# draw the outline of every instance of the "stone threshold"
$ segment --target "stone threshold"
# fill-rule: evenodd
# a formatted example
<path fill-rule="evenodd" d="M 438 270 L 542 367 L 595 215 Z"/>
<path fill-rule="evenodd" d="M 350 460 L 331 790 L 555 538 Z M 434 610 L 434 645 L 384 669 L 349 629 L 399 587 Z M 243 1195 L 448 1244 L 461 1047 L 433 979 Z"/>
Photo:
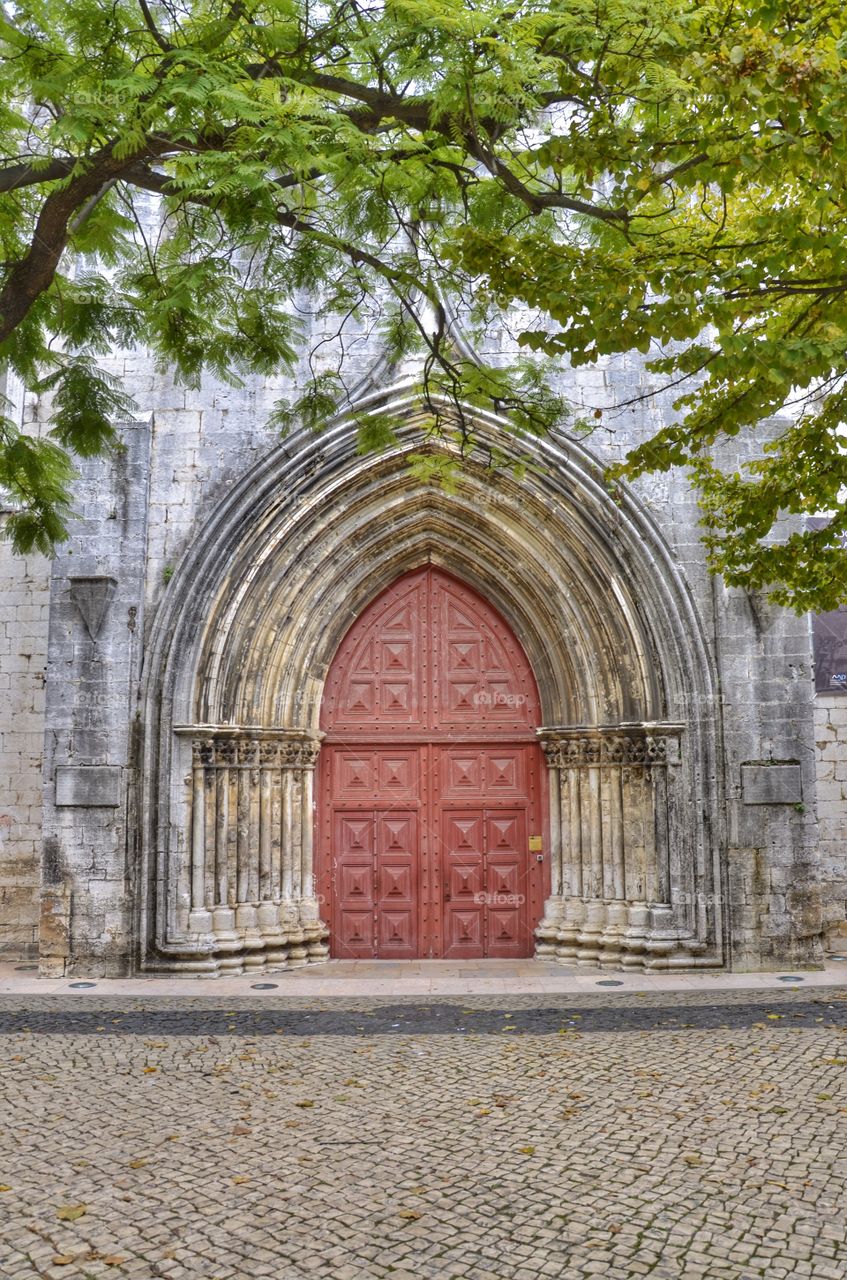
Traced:
<path fill-rule="evenodd" d="M 426 961 L 333 961 L 292 970 L 229 977 L 147 976 L 128 978 L 88 978 L 84 976 L 42 978 L 26 964 L 0 964 L 0 995 L 98 994 L 155 997 L 185 996 L 217 1000 L 226 995 L 317 996 L 490 995 L 663 992 L 777 990 L 847 986 L 847 960 L 830 959 L 823 969 L 747 973 L 703 972 L 646 973 L 595 969 L 567 969 L 557 964 L 534 960 Z"/>

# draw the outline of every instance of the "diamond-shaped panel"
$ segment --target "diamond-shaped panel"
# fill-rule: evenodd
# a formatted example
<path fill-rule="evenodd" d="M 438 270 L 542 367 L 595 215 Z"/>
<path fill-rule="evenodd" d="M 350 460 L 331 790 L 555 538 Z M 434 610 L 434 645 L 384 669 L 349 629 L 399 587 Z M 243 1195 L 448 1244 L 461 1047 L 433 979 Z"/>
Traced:
<path fill-rule="evenodd" d="M 346 794 L 353 793 L 369 793 L 374 790 L 373 757 L 357 754 L 345 754 L 338 757 L 341 791 Z"/>
<path fill-rule="evenodd" d="M 392 641 L 382 643 L 382 668 L 384 672 L 391 673 L 396 671 L 407 672 L 411 671 L 411 643 L 403 641 Z"/>

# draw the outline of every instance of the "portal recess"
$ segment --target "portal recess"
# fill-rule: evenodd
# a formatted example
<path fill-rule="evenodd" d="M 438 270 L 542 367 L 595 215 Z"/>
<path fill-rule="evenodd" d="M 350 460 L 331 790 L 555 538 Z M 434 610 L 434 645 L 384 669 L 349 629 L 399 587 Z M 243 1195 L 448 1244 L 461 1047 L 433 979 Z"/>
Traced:
<path fill-rule="evenodd" d="M 463 459 L 461 485 L 449 492 L 409 468 L 422 443 L 413 405 L 397 401 L 398 445 L 377 458 L 356 455 L 354 423 L 340 423 L 316 439 L 304 434 L 264 460 L 230 492 L 180 561 L 159 605 L 146 653 L 141 784 L 140 930 L 143 968 L 234 973 L 323 960 L 341 942 L 366 954 L 482 955 L 538 953 L 571 964 L 664 968 L 723 964 L 722 811 L 717 792 L 720 709 L 700 622 L 673 556 L 649 516 L 626 491 L 613 503 L 595 460 L 574 442 L 523 442 L 536 461 L 521 474 L 491 473 L 485 460 L 514 446 L 503 423 L 480 414 L 475 429 L 481 456 Z M 392 605 L 417 609 L 418 625 L 384 629 L 379 656 L 368 650 L 368 619 Z M 325 880 L 338 854 L 344 854 L 344 887 Z"/>

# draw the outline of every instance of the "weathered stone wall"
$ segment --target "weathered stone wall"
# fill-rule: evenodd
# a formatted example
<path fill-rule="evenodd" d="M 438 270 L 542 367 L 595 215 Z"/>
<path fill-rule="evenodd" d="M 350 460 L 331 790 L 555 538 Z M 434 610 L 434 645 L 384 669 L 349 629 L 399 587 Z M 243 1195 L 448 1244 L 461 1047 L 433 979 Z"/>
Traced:
<path fill-rule="evenodd" d="M 0 540 L 0 955 L 24 959 L 37 954 L 42 818 L 42 761 L 44 745 L 45 680 L 49 607 L 49 562 L 42 556 L 15 557 L 8 541 Z"/>
<path fill-rule="evenodd" d="M 45 960 L 48 968 L 114 972 L 129 966 L 134 949 L 137 824 L 133 818 L 130 738 L 138 707 L 140 665 L 155 617 L 173 595 L 185 557 L 211 532 L 229 492 L 249 475 L 260 478 L 284 449 L 265 424 L 278 395 L 294 396 L 299 377 L 255 378 L 238 390 L 207 379 L 199 390 L 186 390 L 156 372 L 143 354 L 115 353 L 110 366 L 137 401 L 140 426 L 127 429 L 129 471 L 117 460 L 84 465 L 79 490 L 79 522 L 53 569 L 45 813 Z M 814 803 L 814 742 L 809 628 L 806 621 L 711 580 L 705 568 L 696 504 L 685 474 L 673 473 L 640 482 L 635 495 L 669 548 L 690 613 L 689 633 L 678 635 L 679 648 L 700 647 L 714 687 L 705 693 L 679 688 L 666 716 L 702 725 L 712 744 L 699 766 L 701 794 L 716 797 L 703 807 L 704 833 L 692 855 L 704 865 L 716 844 L 723 849 L 724 881 L 713 889 L 716 902 L 682 904 L 693 912 L 718 909 L 725 953 L 737 969 L 809 964 L 820 959 L 821 908 Z M 627 405 L 648 389 L 650 379 L 637 355 L 562 373 L 562 387 L 576 405 L 603 410 L 603 419 L 586 446 L 601 462 L 612 461 L 674 415 L 670 398 Z M 89 636 L 70 587 L 73 576 L 112 578 L 116 584 L 100 635 Z M 410 371 L 385 369 L 377 346 L 363 342 L 354 351 L 348 378 L 360 396 L 394 384 Z M 338 443 L 315 437 L 307 473 L 328 475 L 356 450 L 353 434 Z M 98 783 L 92 770 L 105 768 L 106 787 L 117 786 L 118 805 L 90 804 Z M 761 447 L 765 428 L 747 448 L 733 440 L 727 460 L 735 466 Z M 503 574 L 512 572 L 508 526 L 503 524 Z M 509 358 L 505 335 L 494 336 L 488 354 Z M 606 531 L 610 548 L 620 550 L 613 517 Z M 185 787 L 177 776 L 156 781 L 163 788 Z M 47 402 L 39 407 L 42 422 L 50 415 Z M 321 337 L 316 320 L 307 341 Z"/>
<path fill-rule="evenodd" d="M 43 973 L 56 976 L 77 971 L 106 975 L 126 972 L 132 960 L 134 930 L 133 903 L 134 831 L 131 824 L 131 780 L 127 767 L 135 719 L 143 621 L 143 586 L 148 502 L 149 424 L 141 422 L 119 425 L 120 447 L 110 458 L 82 461 L 77 486 L 77 513 L 68 542 L 60 547 L 52 565 L 44 780 L 44 806 L 40 960 Z"/>
<path fill-rule="evenodd" d="M 50 562 L 40 555 L 18 556 L 13 553 L 10 542 L 2 535 L 6 515 L 0 507 L 0 954 L 9 958 L 29 958 L 37 954 L 42 825 L 42 769 L 45 733 L 45 692 L 49 606 Z M 0 391 L 5 397 L 4 412 L 26 432 L 36 434 L 41 430 L 31 398 L 25 397 L 21 384 L 16 379 L 0 373 Z"/>
<path fill-rule="evenodd" d="M 815 731 L 818 815 L 820 838 L 821 877 L 825 886 L 824 903 L 824 922 L 829 943 L 835 947 L 844 948 L 847 943 L 847 697 L 836 694 L 818 693 L 815 704 Z"/>

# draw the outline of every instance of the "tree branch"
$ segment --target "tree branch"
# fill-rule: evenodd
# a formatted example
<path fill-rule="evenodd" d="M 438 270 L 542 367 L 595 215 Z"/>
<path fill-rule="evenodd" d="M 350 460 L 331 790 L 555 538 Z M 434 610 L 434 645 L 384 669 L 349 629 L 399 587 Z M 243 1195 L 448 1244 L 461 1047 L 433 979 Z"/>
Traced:
<path fill-rule="evenodd" d="M 173 51 L 174 46 L 161 34 L 156 26 L 148 6 L 145 0 L 138 0 L 139 6 L 141 10 L 147 29 L 161 50 L 166 53 Z"/>

